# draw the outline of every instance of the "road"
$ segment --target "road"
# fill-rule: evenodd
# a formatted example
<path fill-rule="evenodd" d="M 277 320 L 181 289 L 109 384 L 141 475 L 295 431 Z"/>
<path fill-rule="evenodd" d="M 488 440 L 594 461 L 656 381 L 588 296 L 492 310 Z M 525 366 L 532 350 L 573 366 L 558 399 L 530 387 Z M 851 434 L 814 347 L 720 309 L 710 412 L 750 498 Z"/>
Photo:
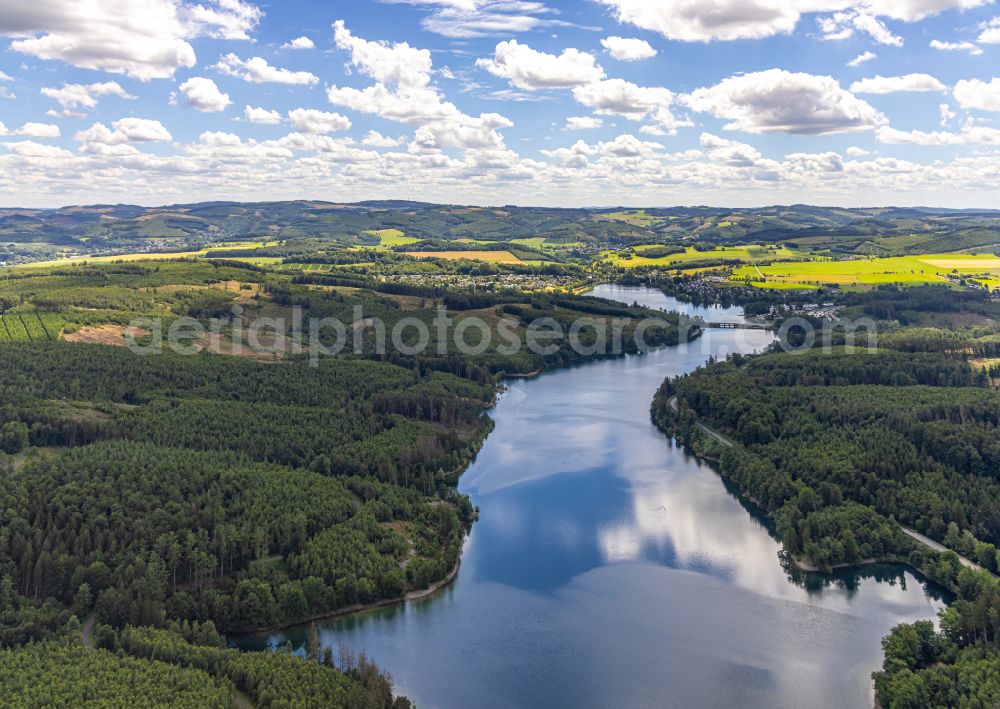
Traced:
<path fill-rule="evenodd" d="M 916 531 L 900 525 L 901 530 L 909 536 L 936 551 L 942 553 L 950 550 L 941 544 Z M 978 571 L 986 571 L 983 567 L 967 558 L 958 554 L 959 562 L 968 568 Z"/>
<path fill-rule="evenodd" d="M 695 424 L 699 429 L 726 447 L 733 447 L 733 443 L 731 440 L 700 422 L 696 421 Z M 679 411 L 679 406 L 677 397 L 675 396 L 669 402 L 672 409 L 675 413 Z"/>
<path fill-rule="evenodd" d="M 942 553 L 950 550 L 947 547 L 914 530 L 908 528 L 900 524 L 900 529 L 907 535 L 935 551 Z M 695 422 L 698 428 L 728 448 L 734 444 L 729 439 L 700 422 Z M 959 560 L 962 565 L 976 571 L 987 571 L 982 566 L 963 556 L 958 554 Z M 669 401 L 671 409 L 675 412 L 679 412 L 679 404 L 676 396 Z"/>
<path fill-rule="evenodd" d="M 96 623 L 96 614 L 91 614 L 86 619 L 82 628 L 82 642 L 84 647 L 88 650 L 93 650 L 92 634 Z"/>

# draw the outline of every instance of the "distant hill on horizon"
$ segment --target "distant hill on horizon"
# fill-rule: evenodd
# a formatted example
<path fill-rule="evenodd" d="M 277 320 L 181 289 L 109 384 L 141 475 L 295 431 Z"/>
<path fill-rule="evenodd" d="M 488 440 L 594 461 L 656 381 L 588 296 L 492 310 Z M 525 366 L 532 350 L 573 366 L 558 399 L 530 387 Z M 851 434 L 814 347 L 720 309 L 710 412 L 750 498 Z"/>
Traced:
<path fill-rule="evenodd" d="M 828 207 L 799 204 L 737 209 L 706 206 L 581 208 L 444 205 L 402 200 L 374 200 L 352 203 L 313 200 L 263 202 L 214 201 L 146 207 L 127 204 L 72 205 L 53 209 L 0 208 L 0 262 L 13 263 L 67 256 L 112 255 L 152 251 L 183 252 L 225 243 L 239 248 L 241 243 L 348 247 L 378 243 L 377 232 L 394 229 L 414 241 L 496 243 L 544 238 L 549 244 L 574 244 L 584 248 L 618 248 L 647 243 L 729 244 L 794 242 L 811 247 L 820 244 L 838 253 L 877 255 L 910 254 L 932 242 L 940 250 L 1000 246 L 1000 209 L 949 209 L 925 207 Z"/>
<path fill-rule="evenodd" d="M 678 210 L 687 212 L 701 210 L 737 212 L 750 212 L 782 209 L 788 210 L 848 211 L 860 213 L 918 213 L 923 215 L 946 214 L 1000 214 L 1000 209 L 988 208 L 954 208 L 913 205 L 908 206 L 888 205 L 855 207 L 814 205 L 805 203 L 777 204 L 755 207 L 732 207 L 708 204 L 659 206 L 638 205 L 594 206 L 568 208 L 549 206 L 526 206 L 513 204 L 495 205 L 473 205 L 457 203 L 442 203 L 388 199 L 376 199 L 351 202 L 308 199 L 259 201 L 220 200 L 147 206 L 124 203 L 73 204 L 47 208 L 0 206 L 0 217 L 11 214 L 68 213 L 85 213 L 110 214 L 197 209 L 212 207 L 238 207 L 283 205 L 326 206 L 330 208 L 352 208 L 398 210 L 445 207 L 472 209 L 503 209 L 508 208 L 571 211 L 605 212 L 643 210 L 661 212 Z"/>

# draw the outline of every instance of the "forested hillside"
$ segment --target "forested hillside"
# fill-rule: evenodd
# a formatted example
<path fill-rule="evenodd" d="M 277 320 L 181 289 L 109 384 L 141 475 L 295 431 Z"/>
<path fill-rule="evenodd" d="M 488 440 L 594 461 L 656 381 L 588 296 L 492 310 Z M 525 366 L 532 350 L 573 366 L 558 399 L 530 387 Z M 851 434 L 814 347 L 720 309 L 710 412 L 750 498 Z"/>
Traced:
<path fill-rule="evenodd" d="M 987 376 L 961 360 L 931 353 L 816 353 L 782 354 L 718 363 L 667 386 L 660 401 L 676 395 L 683 406 L 678 426 L 685 438 L 696 416 L 732 434 L 740 445 L 722 452 L 721 466 L 757 499 L 776 514 L 787 549 L 823 566 L 880 555 L 893 548 L 870 548 L 877 538 L 850 545 L 828 529 L 818 535 L 812 516 L 842 500 L 863 505 L 943 541 L 951 524 L 985 542 L 1000 543 L 1000 511 L 990 501 L 1000 496 L 1000 484 L 988 472 L 1000 466 L 1000 438 L 996 432 L 1000 413 L 1000 392 L 986 386 Z M 978 555 L 985 566 L 997 570 L 996 550 L 983 548 Z M 845 518 L 840 531 L 858 533 L 856 523 Z"/>
<path fill-rule="evenodd" d="M 817 250 L 834 257 L 896 256 L 1000 246 L 1000 216 L 996 211 L 888 208 L 854 209 L 797 205 L 742 209 L 704 207 L 574 209 L 441 205 L 393 200 L 349 204 L 309 201 L 243 203 L 221 202 L 170 205 L 150 208 L 131 205 L 98 205 L 45 209 L 0 209 L 0 262 L 17 263 L 69 257 L 111 256 L 153 252 L 194 254 L 210 249 L 216 257 L 272 259 L 292 264 L 356 265 L 363 270 L 375 263 L 390 264 L 384 273 L 420 271 L 421 265 L 409 254 L 428 255 L 468 251 L 471 258 L 524 266 L 590 265 L 601 250 L 626 250 L 646 244 L 657 254 L 676 253 L 677 244 L 708 249 L 741 245 L 789 245 L 805 254 Z M 719 266 L 728 259 L 708 253 L 704 257 Z"/>
<path fill-rule="evenodd" d="M 566 328 L 579 317 L 620 325 L 626 352 L 638 349 L 630 336 L 649 311 L 567 294 L 484 293 L 326 276 L 296 277 L 237 262 L 175 261 L 94 264 L 3 272 L 0 282 L 0 474 L 0 646 L 8 659 L 0 677 L 14 705 L 130 703 L 143 694 L 151 706 L 165 705 L 172 691 L 179 706 L 245 706 L 245 698 L 260 707 L 406 707 L 370 660 L 349 661 L 220 650 L 218 632 L 276 628 L 400 599 L 451 579 L 476 511 L 454 485 L 493 426 L 485 412 L 494 401 L 498 373 L 527 372 L 605 353 L 596 328 L 580 337 L 592 350 L 580 353 L 564 340 L 544 352 L 504 348 L 503 332 L 521 339 L 538 317 Z M 440 307 L 483 323 L 493 342 L 471 352 L 432 325 Z M 422 351 L 400 350 L 379 340 L 405 319 L 425 325 L 433 337 Z M 296 318 L 339 322 L 356 337 L 331 356 L 317 351 L 331 345 L 331 330 L 296 333 Z M 656 313 L 661 322 L 646 333 L 652 346 L 699 335 L 697 327 L 681 335 L 678 316 Z M 201 325 L 207 333 L 155 348 L 152 331 L 168 332 L 180 323 Z M 32 681 L 53 661 L 66 665 L 65 681 L 38 688 Z M 272 323 L 262 345 L 249 334 L 259 320 Z M 81 649 L 84 621 L 93 630 L 96 651 Z"/>
<path fill-rule="evenodd" d="M 814 349 L 803 353 L 773 353 L 712 363 L 683 378 L 665 381 L 652 407 L 653 420 L 698 452 L 718 460 L 719 470 L 773 517 L 785 549 L 799 564 L 824 569 L 876 560 L 903 562 L 956 593 L 956 602 L 943 612 L 939 633 L 929 622 L 897 627 L 885 641 L 885 667 L 875 680 L 882 707 L 993 706 L 1000 698 L 1000 587 L 994 574 L 1000 569 L 1000 394 L 982 357 L 996 356 L 984 327 L 975 332 L 900 328 L 896 322 L 880 340 L 881 350 Z M 918 531 L 954 550 L 939 554 L 903 533 L 901 525 Z M 727 447 L 703 432 L 706 425 L 724 433 L 733 443 Z M 956 552 L 984 567 L 980 572 L 961 564 Z M 921 312 L 921 303 L 910 300 L 913 311 Z"/>
<path fill-rule="evenodd" d="M 0 534 L 0 574 L 21 598 L 14 603 L 25 621 L 6 625 L 3 632 L 10 643 L 37 638 L 58 621 L 58 614 L 38 620 L 39 605 L 51 600 L 85 614 L 94 609 L 103 623 L 161 623 L 167 618 L 212 619 L 224 630 L 288 624 L 353 604 L 393 598 L 445 576 L 456 563 L 464 531 L 474 515 L 467 499 L 449 494 L 445 479 L 467 461 L 488 429 L 481 411 L 492 399 L 492 386 L 429 369 L 426 373 L 368 360 L 329 359 L 312 368 L 304 361 L 274 365 L 237 358 L 169 355 L 139 357 L 124 349 L 84 345 L 6 345 L 0 352 L 6 373 L 0 427 L 22 427 L 36 452 L 0 479 L 3 525 Z M 443 494 L 453 504 L 434 504 Z"/>
<path fill-rule="evenodd" d="M 21 345 L 0 347 L 6 367 L 0 429 L 20 455 L 7 461 L 0 481 L 0 645 L 22 645 L 58 634 L 74 616 L 120 628 L 128 624 L 160 627 L 171 619 L 210 621 L 224 631 L 286 625 L 352 607 L 398 597 L 444 578 L 457 562 L 465 532 L 475 516 L 471 505 L 446 483 L 472 454 L 489 427 L 481 412 L 492 396 L 492 386 L 431 370 L 426 373 L 365 360 L 330 360 L 313 369 L 306 362 L 270 364 L 213 355 L 139 357 L 126 350 L 85 344 Z M 314 706 L 277 686 L 265 693 L 276 701 L 261 706 Z M 140 670 L 166 685 L 204 682 L 196 677 L 164 678 L 156 666 Z M 191 706 L 217 701 L 201 690 Z M 398 400 L 407 402 L 409 415 L 391 412 Z M 363 706 L 345 699 L 330 706 Z M 119 700 L 134 690 L 121 686 Z"/>
<path fill-rule="evenodd" d="M 201 336 L 178 339 L 188 351 L 206 351 L 272 361 L 339 344 L 341 350 L 389 360 L 408 368 L 433 369 L 482 383 L 494 374 L 530 372 L 613 351 L 610 322 L 620 319 L 622 351 L 637 351 L 633 334 L 640 319 L 653 316 L 664 323 L 644 330 L 647 345 L 675 344 L 681 337 L 696 338 L 701 332 L 694 326 L 679 334 L 679 316 L 561 292 L 526 293 L 513 289 L 447 288 L 392 282 L 362 274 L 281 273 L 238 262 L 177 259 L 76 265 L 0 272 L 0 326 L 9 321 L 16 330 L 5 338 L 0 328 L 0 342 L 49 342 L 61 338 L 76 342 L 125 345 L 129 333 L 142 342 L 144 330 L 129 331 L 129 324 L 156 321 L 163 336 L 182 319 L 193 318 L 207 325 Z M 529 324 L 545 317 L 567 334 L 574 321 L 584 317 L 605 324 L 607 333 L 601 338 L 592 325 L 579 332 L 580 343 L 594 354 L 578 353 L 564 335 L 549 352 L 524 347 Z M 402 343 L 412 347 L 420 340 L 412 323 L 416 321 L 428 332 L 428 340 L 420 355 L 398 354 L 390 345 L 392 331 L 403 322 Z M 443 334 L 434 322 L 444 307 L 452 325 Z M 258 332 L 259 347 L 250 346 L 250 332 L 257 322 L 269 324 Z M 311 330 L 310 323 L 327 323 L 330 318 L 340 323 L 340 336 L 330 325 Z M 459 343 L 460 319 L 475 320 L 474 327 L 466 327 Z M 23 322 L 34 323 L 36 335 L 24 331 Z M 377 320 L 382 328 L 359 326 Z"/>
<path fill-rule="evenodd" d="M 209 625 L 204 627 L 175 624 L 169 629 L 127 627 L 119 633 L 106 626 L 98 627 L 98 647 L 83 647 L 75 637 L 63 636 L 15 650 L 0 648 L 0 686 L 5 690 L 1 702 L 5 707 L 77 706 L 130 706 L 228 709 L 232 707 L 258 706 L 262 709 L 286 709 L 323 706 L 338 709 L 405 709 L 412 705 L 404 698 L 393 698 L 391 682 L 365 657 L 344 656 L 335 661 L 331 653 L 317 654 L 301 659 L 286 652 L 241 652 L 222 648 L 221 639 Z"/>

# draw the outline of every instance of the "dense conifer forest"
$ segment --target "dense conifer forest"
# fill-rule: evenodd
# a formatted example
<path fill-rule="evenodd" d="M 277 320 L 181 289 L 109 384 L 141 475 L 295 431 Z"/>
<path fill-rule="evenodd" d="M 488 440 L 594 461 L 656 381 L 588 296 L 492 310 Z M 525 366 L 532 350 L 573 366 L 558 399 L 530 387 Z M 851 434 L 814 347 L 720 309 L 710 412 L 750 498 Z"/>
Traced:
<path fill-rule="evenodd" d="M 285 653 L 248 653 L 224 649 L 221 633 L 283 627 L 406 597 L 450 579 L 477 511 L 454 484 L 493 426 L 489 416 L 499 374 L 556 366 L 583 357 L 563 342 L 545 353 L 503 352 L 496 343 L 471 355 L 437 335 L 426 352 L 380 351 L 377 330 L 365 326 L 356 346 L 317 359 L 286 345 L 287 324 L 267 354 L 196 343 L 198 354 L 132 352 L 125 344 L 148 345 L 148 336 L 125 329 L 137 318 L 157 318 L 167 329 L 181 318 L 220 323 L 219 336 L 227 345 L 246 344 L 246 326 L 261 317 L 292 323 L 296 308 L 311 318 L 337 318 L 348 324 L 378 320 L 388 328 L 408 316 L 430 326 L 439 306 L 479 317 L 497 334 L 502 326 L 522 337 L 531 321 L 544 316 L 566 327 L 579 316 L 622 321 L 626 340 L 647 310 L 563 294 L 480 294 L 356 280 L 299 279 L 235 262 L 167 262 L 102 264 L 7 272 L 0 280 L 5 339 L 0 339 L 0 631 L 0 683 L 16 706 L 139 701 L 151 706 L 368 707 L 408 706 L 371 660 L 343 651 L 336 660 L 316 650 L 304 659 Z M 658 314 L 662 321 L 646 335 L 652 345 L 698 336 L 697 327 L 682 336 L 677 317 Z M 55 663 L 66 669 L 56 681 L 39 684 Z M 597 330 L 583 341 L 597 344 Z"/>
<path fill-rule="evenodd" d="M 1000 699 L 1000 585 L 995 574 L 1000 570 L 1000 510 L 995 502 L 1000 494 L 1000 395 L 981 357 L 994 355 L 992 333 L 902 326 L 897 319 L 879 339 L 879 349 L 816 348 L 797 353 L 775 352 L 714 362 L 687 376 L 664 382 L 651 409 L 654 420 L 696 451 L 717 461 L 719 470 L 773 518 L 787 554 L 799 565 L 823 569 L 878 560 L 905 563 L 956 594 L 956 601 L 942 613 L 938 631 L 929 621 L 899 626 L 884 640 L 885 668 L 874 679 L 882 707 L 992 707 Z M 941 291 L 928 288 L 926 311 L 917 292 L 856 299 L 866 311 L 898 315 L 900 303 L 910 313 L 933 312 Z M 904 533 L 904 527 L 922 533 L 950 549 L 939 554 Z M 705 433 L 705 426 L 725 435 L 731 446 Z M 980 566 L 961 562 L 959 555 Z"/>

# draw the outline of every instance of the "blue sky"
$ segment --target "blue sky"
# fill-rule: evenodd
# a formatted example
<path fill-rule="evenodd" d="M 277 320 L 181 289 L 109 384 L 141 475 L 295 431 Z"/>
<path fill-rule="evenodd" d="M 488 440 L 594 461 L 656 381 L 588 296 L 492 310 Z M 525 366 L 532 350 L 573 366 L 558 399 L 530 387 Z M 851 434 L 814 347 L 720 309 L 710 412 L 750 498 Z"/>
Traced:
<path fill-rule="evenodd" d="M 209 199 L 329 199 L 405 198 L 478 204 L 627 205 L 714 204 L 736 206 L 800 202 L 850 205 L 912 204 L 995 207 L 1000 162 L 1000 8 L 982 0 L 589 0 L 582 1 L 452 0 L 251 3 L 247 0 L 94 0 L 88 2 L 0 0 L 0 206 L 29 206 L 118 201 L 151 204 Z"/>

